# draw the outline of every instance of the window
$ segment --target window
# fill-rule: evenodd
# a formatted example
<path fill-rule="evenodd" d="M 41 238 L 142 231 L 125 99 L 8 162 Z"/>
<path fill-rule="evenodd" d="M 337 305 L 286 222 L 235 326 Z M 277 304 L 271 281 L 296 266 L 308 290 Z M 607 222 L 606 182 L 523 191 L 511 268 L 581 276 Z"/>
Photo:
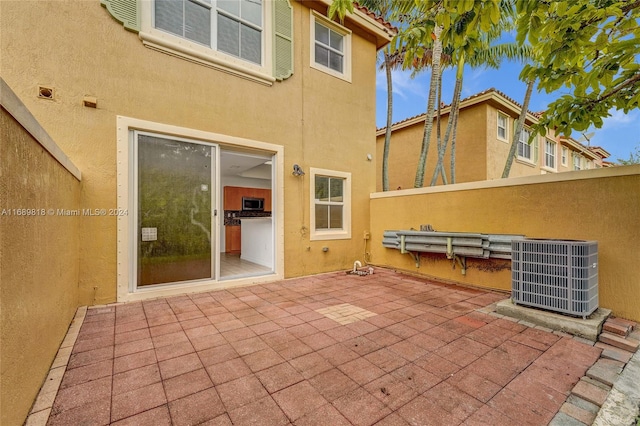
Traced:
<path fill-rule="evenodd" d="M 525 159 L 529 161 L 533 161 L 534 157 L 533 156 L 533 147 L 535 140 L 531 142 L 531 144 L 528 143 L 530 136 L 530 130 L 523 128 L 520 134 L 520 137 L 518 142 L 517 153 L 518 157 Z"/>
<path fill-rule="evenodd" d="M 293 73 L 293 9 L 289 0 L 270 1 L 258 0 L 100 0 L 108 12 L 128 30 L 138 33 L 139 38 L 146 47 L 268 85 L 275 81 L 289 78 Z"/>
<path fill-rule="evenodd" d="M 497 138 L 504 141 L 508 141 L 508 120 L 507 116 L 499 112 L 497 116 Z"/>
<path fill-rule="evenodd" d="M 567 166 L 568 156 L 568 150 L 566 147 L 562 147 L 562 153 L 561 158 L 562 164 L 563 166 Z"/>
<path fill-rule="evenodd" d="M 350 32 L 344 28 L 328 20 L 313 12 L 311 26 L 312 30 L 311 63 L 312 67 L 343 79 L 350 80 Z"/>
<path fill-rule="evenodd" d="M 154 23 L 156 28 L 209 47 L 216 50 L 256 64 L 262 65 L 263 12 L 261 0 L 154 0 Z"/>
<path fill-rule="evenodd" d="M 311 240 L 346 239 L 351 237 L 351 214 L 350 209 L 351 193 L 351 174 L 327 170 L 310 168 L 311 180 Z"/>
<path fill-rule="evenodd" d="M 584 168 L 588 169 L 592 169 L 593 168 L 592 166 L 592 162 L 591 160 L 587 160 L 586 163 L 586 167 Z"/>
<path fill-rule="evenodd" d="M 556 143 L 547 139 L 545 141 L 545 160 L 544 165 L 549 168 L 555 169 L 556 165 Z"/>
<path fill-rule="evenodd" d="M 581 168 L 582 159 L 580 155 L 574 154 L 573 157 L 573 169 L 576 170 L 581 170 L 582 166 Z"/>

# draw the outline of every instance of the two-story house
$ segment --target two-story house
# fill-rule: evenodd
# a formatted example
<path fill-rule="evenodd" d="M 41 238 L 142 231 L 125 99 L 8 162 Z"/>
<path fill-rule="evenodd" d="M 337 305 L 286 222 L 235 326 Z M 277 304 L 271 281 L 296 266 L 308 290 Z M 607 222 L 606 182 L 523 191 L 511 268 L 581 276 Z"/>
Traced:
<path fill-rule="evenodd" d="M 522 106 L 496 89 L 489 89 L 461 100 L 457 128 L 455 160 L 456 183 L 497 179 L 501 178 L 513 137 L 515 126 Z M 544 136 L 536 136 L 529 145 L 530 126 L 538 121 L 537 113 L 528 112 L 509 177 L 525 176 L 601 167 L 607 164 L 604 160 L 610 154 L 601 147 L 587 147 L 574 139 L 557 135 L 551 130 Z M 413 188 L 418 157 L 420 152 L 426 114 L 422 114 L 393 124 L 389 161 L 389 189 Z M 434 126 L 427 161 L 425 184 L 429 184 L 437 159 L 436 131 Z M 378 174 L 377 189 L 381 190 L 381 168 L 385 129 L 377 130 L 377 150 Z M 449 106 L 443 106 L 441 118 L 441 129 L 444 136 L 450 110 Z M 445 154 L 445 169 L 450 177 L 450 161 L 451 143 Z M 443 183 L 440 177 L 437 184 Z"/>
<path fill-rule="evenodd" d="M 369 213 L 368 194 L 375 190 L 375 163 L 368 160 L 375 152 L 375 94 L 376 52 L 390 41 L 396 29 L 360 6 L 342 22 L 326 18 L 330 0 L 305 1 L 273 0 L 96 0 L 59 2 L 55 1 L 2 2 L 2 77 L 82 173 L 80 260 L 80 304 L 105 303 L 232 286 L 348 268 L 361 248 Z M 64 215 L 66 206 L 54 206 L 55 212 Z"/>

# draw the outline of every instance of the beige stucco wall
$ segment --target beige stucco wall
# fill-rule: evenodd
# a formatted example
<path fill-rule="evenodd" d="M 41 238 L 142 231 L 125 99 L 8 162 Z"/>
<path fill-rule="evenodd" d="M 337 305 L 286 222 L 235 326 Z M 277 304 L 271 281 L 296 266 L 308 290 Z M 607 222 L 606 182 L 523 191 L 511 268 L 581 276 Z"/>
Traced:
<path fill-rule="evenodd" d="M 0 116 L 0 245 L 0 424 L 10 426 L 22 424 L 42 384 L 76 310 L 78 299 L 78 280 L 79 216 L 53 216 L 48 210 L 64 206 L 69 209 L 77 209 L 80 205 L 80 182 L 64 168 L 2 107 Z M 38 209 L 37 216 L 18 216 L 15 209 Z"/>
<path fill-rule="evenodd" d="M 513 104 L 494 94 L 493 97 L 466 105 L 460 110 L 456 141 L 456 183 L 501 179 L 513 137 L 515 122 L 520 112 Z M 409 122 L 395 126 L 392 134 L 389 158 L 389 190 L 413 188 L 418 158 L 420 151 L 424 126 L 424 121 L 407 120 Z M 537 145 L 538 155 L 532 162 L 514 157 L 510 172 L 510 177 L 518 177 L 570 171 L 573 169 L 571 148 L 568 153 L 567 165 L 561 164 L 561 145 L 557 136 L 551 129 L 545 136 L 556 143 L 556 169 L 549 169 L 543 166 L 544 162 L 545 137 L 539 135 L 532 143 L 532 150 L 535 150 L 533 144 Z M 429 186 L 437 158 L 436 133 L 434 129 L 427 159 L 427 169 L 424 186 Z M 382 191 L 382 160 L 385 135 L 382 133 L 377 135 L 376 146 L 378 175 L 376 189 Z M 497 117 L 500 112 L 508 117 L 508 141 L 497 139 Z M 450 149 L 446 149 L 445 164 L 449 177 Z M 444 114 L 441 126 L 444 136 L 448 115 Z M 531 126 L 533 117 L 529 115 L 526 123 L 527 127 Z M 437 184 L 443 183 L 439 179 Z"/>
<path fill-rule="evenodd" d="M 383 230 L 419 229 L 420 224 L 430 224 L 438 231 L 519 234 L 532 238 L 598 240 L 599 260 L 599 287 L 600 305 L 613 310 L 614 315 L 638 321 L 640 317 L 640 253 L 637 246 L 640 239 L 640 223 L 637 218 L 640 207 L 640 166 L 620 167 L 475 183 L 374 194 L 371 199 L 372 263 L 471 285 L 504 290 L 510 290 L 510 262 L 476 260 L 470 263 L 466 276 L 462 276 L 458 267 L 454 271 L 444 255 L 426 257 L 418 269 L 410 256 L 382 246 Z"/>
<path fill-rule="evenodd" d="M 346 82 L 309 67 L 310 9 L 294 0 L 294 74 L 290 79 L 267 86 L 146 48 L 135 33 L 125 31 L 96 0 L 76 1 L 3 2 L 0 20 L 3 77 L 84 174 L 81 198 L 81 208 L 116 208 L 116 116 L 124 116 L 275 144 L 284 146 L 284 228 L 285 266 L 284 273 L 287 277 L 346 268 L 352 264 L 353 253 L 362 249 L 362 233 L 367 227 L 369 215 L 368 194 L 375 190 L 375 163 L 367 161 L 366 154 L 375 152 L 375 43 L 373 38 L 354 28 L 352 39 L 352 83 Z M 294 162 L 305 168 L 315 167 L 352 172 L 353 207 L 352 211 L 353 239 L 318 242 L 309 242 L 309 183 L 307 178 L 295 178 L 289 173 Z M 80 240 L 80 304 L 113 302 L 116 298 L 116 217 L 82 217 Z M 54 86 L 56 95 L 55 101 L 36 99 L 38 84 Z M 96 109 L 83 107 L 83 95 L 95 96 L 99 102 Z M 325 254 L 321 250 L 323 245 L 330 248 Z"/>
<path fill-rule="evenodd" d="M 465 125 L 458 125 L 456 140 L 456 182 L 465 182 L 485 179 L 486 173 L 486 153 L 483 136 L 488 131 L 486 118 L 487 110 L 486 105 L 470 106 L 460 111 L 459 122 Z M 389 190 L 413 188 L 418 161 L 421 149 L 424 130 L 424 120 L 395 130 L 392 134 L 389 152 Z M 437 136 L 435 120 L 427 157 L 424 186 L 429 186 L 437 160 Z M 382 191 L 382 162 L 385 136 L 384 132 L 376 137 L 376 160 L 378 171 L 376 186 L 376 190 Z M 450 182 L 450 159 L 451 145 L 449 144 L 445 152 L 444 163 L 447 176 Z M 440 125 L 443 139 L 447 128 L 448 114 L 442 114 Z M 442 179 L 438 177 L 438 184 L 442 183 Z"/>

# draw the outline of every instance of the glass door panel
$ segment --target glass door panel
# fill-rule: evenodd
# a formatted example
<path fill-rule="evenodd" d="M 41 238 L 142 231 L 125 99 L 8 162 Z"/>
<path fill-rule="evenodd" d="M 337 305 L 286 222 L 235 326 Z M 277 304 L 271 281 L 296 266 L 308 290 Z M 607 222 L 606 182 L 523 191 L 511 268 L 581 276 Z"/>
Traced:
<path fill-rule="evenodd" d="M 212 235 L 212 209 L 215 205 L 214 197 L 215 191 L 212 172 L 214 163 L 215 146 L 194 143 L 154 136 L 137 134 L 137 287 L 144 286 L 213 278 Z"/>

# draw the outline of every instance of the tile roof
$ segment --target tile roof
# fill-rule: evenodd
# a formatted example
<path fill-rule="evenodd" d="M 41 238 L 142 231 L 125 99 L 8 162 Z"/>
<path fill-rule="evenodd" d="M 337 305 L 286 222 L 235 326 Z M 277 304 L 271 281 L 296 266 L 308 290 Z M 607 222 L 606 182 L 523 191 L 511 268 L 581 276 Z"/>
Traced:
<path fill-rule="evenodd" d="M 371 19 L 375 21 L 392 31 L 397 32 L 398 29 L 389 22 L 384 19 L 379 15 L 372 11 L 371 11 L 366 7 L 361 5 L 354 1 L 354 7 L 361 11 Z"/>
<path fill-rule="evenodd" d="M 508 96 L 503 92 L 496 89 L 493 87 L 477 93 L 462 99 L 461 99 L 460 103 L 472 100 L 478 98 L 487 94 L 494 93 L 521 108 L 522 104 L 516 101 L 512 98 Z M 422 118 L 426 116 L 426 113 L 422 113 L 399 121 L 392 124 L 394 126 L 407 122 L 412 121 L 418 118 Z M 544 111 L 538 112 L 527 111 L 531 114 L 538 118 L 541 116 Z M 450 104 L 446 104 L 441 107 L 446 108 L 450 106 Z M 378 131 L 383 130 L 385 127 L 375 129 Z"/>

